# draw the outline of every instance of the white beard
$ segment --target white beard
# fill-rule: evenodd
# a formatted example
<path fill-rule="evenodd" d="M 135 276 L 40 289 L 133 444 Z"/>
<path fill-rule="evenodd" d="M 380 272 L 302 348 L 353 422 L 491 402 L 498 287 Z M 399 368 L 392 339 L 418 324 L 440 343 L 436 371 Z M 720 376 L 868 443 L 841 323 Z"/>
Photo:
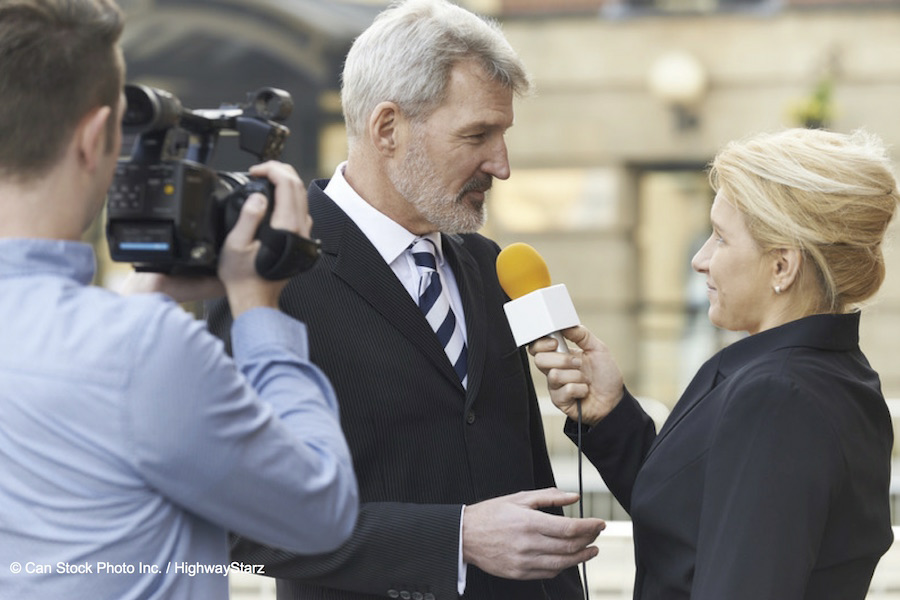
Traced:
<path fill-rule="evenodd" d="M 478 231 L 486 222 L 486 212 L 482 203 L 475 207 L 464 202 L 466 193 L 474 190 L 485 191 L 491 187 L 492 179 L 488 174 L 480 178 L 471 178 L 457 194 L 447 193 L 442 189 L 434 162 L 429 159 L 425 152 L 424 136 L 415 127 L 411 145 L 407 155 L 398 168 L 391 170 L 388 174 L 389 179 L 398 192 L 431 224 L 444 233 L 470 233 Z"/>

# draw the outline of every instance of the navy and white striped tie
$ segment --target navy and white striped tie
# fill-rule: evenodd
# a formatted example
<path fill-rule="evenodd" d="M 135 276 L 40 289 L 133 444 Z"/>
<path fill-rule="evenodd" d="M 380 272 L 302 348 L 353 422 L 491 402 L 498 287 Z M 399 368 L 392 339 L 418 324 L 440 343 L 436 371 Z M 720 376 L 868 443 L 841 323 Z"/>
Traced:
<path fill-rule="evenodd" d="M 464 388 L 467 384 L 467 350 L 460 326 L 451 308 L 448 295 L 444 290 L 437 270 L 436 249 L 433 242 L 426 238 L 417 238 L 410 247 L 411 253 L 420 274 L 419 295 L 419 306 L 438 338 L 462 383 Z"/>

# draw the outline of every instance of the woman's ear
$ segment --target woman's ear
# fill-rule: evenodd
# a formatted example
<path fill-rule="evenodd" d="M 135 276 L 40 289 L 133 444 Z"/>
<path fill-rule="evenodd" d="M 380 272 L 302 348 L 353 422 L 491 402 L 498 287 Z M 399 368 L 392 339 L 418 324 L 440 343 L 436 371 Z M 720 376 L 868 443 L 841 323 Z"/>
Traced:
<path fill-rule="evenodd" d="M 773 280 L 772 285 L 777 294 L 787 291 L 790 287 L 798 282 L 800 270 L 803 259 L 803 254 L 799 249 L 793 248 L 778 248 L 771 251 L 773 259 Z"/>

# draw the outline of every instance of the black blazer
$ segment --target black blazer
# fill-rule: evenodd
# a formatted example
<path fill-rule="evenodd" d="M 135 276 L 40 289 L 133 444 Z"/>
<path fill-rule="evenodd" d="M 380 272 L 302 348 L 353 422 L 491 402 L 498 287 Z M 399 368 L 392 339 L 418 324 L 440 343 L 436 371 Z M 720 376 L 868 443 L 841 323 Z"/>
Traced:
<path fill-rule="evenodd" d="M 278 578 L 278 598 L 357 600 L 376 597 L 457 598 L 457 577 L 460 506 L 505 494 L 554 485 L 536 396 L 529 373 L 527 353 L 515 346 L 502 306 L 508 299 L 498 284 L 494 262 L 500 248 L 482 235 L 443 236 L 443 249 L 457 280 L 463 304 L 468 342 L 468 390 L 464 389 L 430 326 L 397 277 L 352 220 L 322 191 L 327 181 L 313 181 L 308 193 L 314 236 L 322 240 L 323 254 L 314 268 L 292 279 L 281 296 L 281 310 L 308 324 L 311 360 L 324 370 L 337 391 L 343 428 L 353 457 L 362 503 L 358 525 L 350 541 L 333 554 L 313 557 L 294 556 L 240 540 L 233 548 L 233 559 L 268 564 L 267 573 Z M 490 576 L 469 565 L 465 600 L 581 599 L 582 595 L 577 569 L 570 569 L 551 581 L 517 582 Z M 230 327 L 227 303 L 219 301 L 209 307 L 210 330 L 225 338 Z M 298 519 L 315 519 L 317 515 L 297 514 Z"/>
<path fill-rule="evenodd" d="M 701 368 L 656 437 L 652 423 L 629 394 L 609 416 L 582 435 L 586 453 L 633 520 L 637 573 L 634 598 L 644 600 L 864 600 L 876 563 L 892 542 L 889 502 L 890 460 L 893 437 L 892 426 L 877 376 L 858 347 L 859 314 L 811 316 L 743 339 L 718 353 Z M 574 435 L 574 426 L 567 422 L 567 433 Z"/>

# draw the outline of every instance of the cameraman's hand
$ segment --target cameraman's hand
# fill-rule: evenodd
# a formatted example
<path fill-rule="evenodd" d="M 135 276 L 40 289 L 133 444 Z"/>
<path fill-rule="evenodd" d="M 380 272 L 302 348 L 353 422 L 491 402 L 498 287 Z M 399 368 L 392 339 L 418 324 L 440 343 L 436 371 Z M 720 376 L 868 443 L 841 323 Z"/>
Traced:
<path fill-rule="evenodd" d="M 253 238 L 266 210 L 266 198 L 260 194 L 252 194 L 245 202 L 237 222 L 225 240 L 219 260 L 218 275 L 225 287 L 232 313 L 235 318 L 247 310 L 260 306 L 277 308 L 279 296 L 287 281 L 267 281 L 256 273 L 254 262 L 261 243 Z M 305 185 L 291 165 L 270 161 L 250 168 L 250 174 L 257 177 L 267 177 L 275 186 L 275 205 L 271 220 L 271 227 L 293 232 L 308 238 L 312 227 L 312 220 L 308 213 Z"/>

